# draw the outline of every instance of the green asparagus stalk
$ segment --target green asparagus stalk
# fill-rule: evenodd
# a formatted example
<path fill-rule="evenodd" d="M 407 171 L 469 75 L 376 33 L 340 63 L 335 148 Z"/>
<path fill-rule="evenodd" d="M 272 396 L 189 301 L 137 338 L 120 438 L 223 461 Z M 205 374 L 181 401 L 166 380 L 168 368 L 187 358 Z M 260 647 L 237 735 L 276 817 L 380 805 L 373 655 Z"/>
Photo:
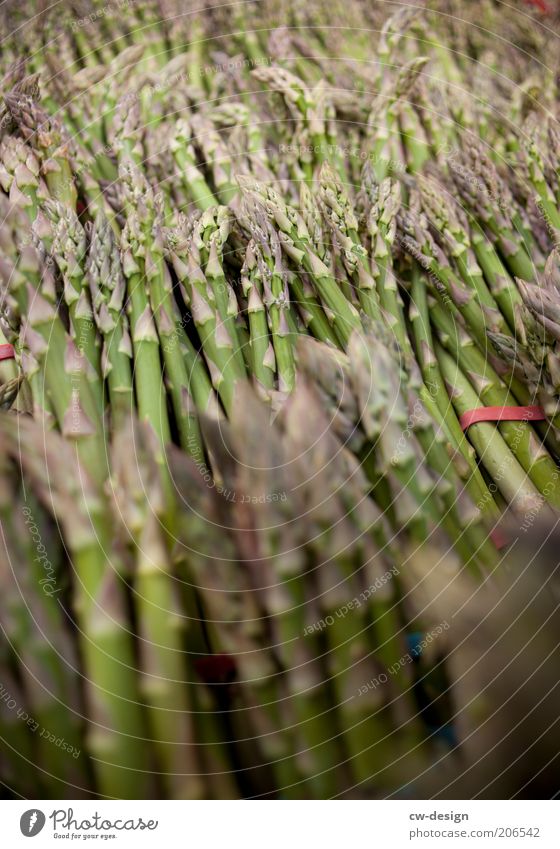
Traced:
<path fill-rule="evenodd" d="M 107 218 L 100 212 L 88 232 L 90 245 L 87 263 L 87 279 L 97 328 L 103 339 L 101 363 L 103 378 L 108 381 L 110 408 L 112 422 L 116 425 L 130 412 L 133 404 L 133 388 L 131 363 L 132 355 L 132 347 L 125 307 L 126 284 L 115 238 Z"/>
<path fill-rule="evenodd" d="M 468 438 L 477 450 L 481 463 L 513 509 L 520 517 L 525 516 L 533 510 L 539 510 L 542 506 L 543 500 L 523 469 L 512 453 L 494 425 L 486 423 L 477 423 L 469 428 Z M 449 391 L 452 403 L 459 415 L 464 413 L 481 405 L 479 397 L 453 359 L 437 345 L 436 355 Z"/>
<path fill-rule="evenodd" d="M 450 321 L 441 306 L 434 304 L 431 310 L 431 317 L 440 331 L 439 338 L 444 347 L 452 354 L 459 367 L 468 377 L 483 404 L 487 406 L 516 406 L 516 400 L 469 337 Z M 498 426 L 501 434 L 515 456 L 541 494 L 545 494 L 549 502 L 557 509 L 560 503 L 555 482 L 558 474 L 557 466 L 537 437 L 529 422 L 501 422 Z"/>
<path fill-rule="evenodd" d="M 133 798 L 138 791 L 149 792 L 148 770 L 150 762 L 137 742 L 145 738 L 142 715 L 139 708 L 132 645 L 127 626 L 122 584 L 117 574 L 122 571 L 112 546 L 113 531 L 106 505 L 84 470 L 79 467 L 71 447 L 62 437 L 52 434 L 46 449 L 41 428 L 31 421 L 12 422 L 3 416 L 1 424 L 3 436 L 14 459 L 20 462 L 39 499 L 47 509 L 51 509 L 62 524 L 76 576 L 73 606 L 79 623 L 80 645 L 86 678 L 88 711 L 91 721 L 87 731 L 86 744 L 92 759 L 100 791 L 111 798 Z"/>
<path fill-rule="evenodd" d="M 146 289 L 145 275 L 146 247 L 146 236 L 142 229 L 142 219 L 147 213 L 143 199 L 146 189 L 140 173 L 132 162 L 122 164 L 120 171 L 125 191 L 127 218 L 126 226 L 122 233 L 121 249 L 124 274 L 127 280 L 127 299 L 134 360 L 134 379 L 136 399 L 141 420 L 148 421 L 163 444 L 170 442 L 171 435 L 163 388 L 159 340 Z"/>

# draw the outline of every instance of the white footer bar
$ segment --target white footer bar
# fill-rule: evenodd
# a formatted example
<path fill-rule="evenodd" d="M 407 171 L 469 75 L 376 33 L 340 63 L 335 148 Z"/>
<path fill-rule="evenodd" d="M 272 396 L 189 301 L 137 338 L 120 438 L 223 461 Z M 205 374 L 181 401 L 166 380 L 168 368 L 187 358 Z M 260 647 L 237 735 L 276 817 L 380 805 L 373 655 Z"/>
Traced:
<path fill-rule="evenodd" d="M 186 801 L 0 801 L 0 846 L 10 849 L 21 846 L 34 847 L 79 845 L 83 846 L 148 847 L 191 849 L 284 849 L 367 849 L 452 846 L 479 849 L 513 846 L 540 849 L 556 849 L 560 844 L 558 833 L 558 808 L 555 802 L 527 801 L 296 801 L 292 802 Z"/>

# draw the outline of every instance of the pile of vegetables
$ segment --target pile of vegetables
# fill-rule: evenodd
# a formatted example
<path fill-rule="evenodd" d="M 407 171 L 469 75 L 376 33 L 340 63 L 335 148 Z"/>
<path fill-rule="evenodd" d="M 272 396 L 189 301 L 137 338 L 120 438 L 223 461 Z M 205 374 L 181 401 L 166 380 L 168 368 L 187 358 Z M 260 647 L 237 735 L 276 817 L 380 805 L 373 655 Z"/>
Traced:
<path fill-rule="evenodd" d="M 306 798 L 420 796 L 436 781 L 450 782 L 470 744 L 461 722 L 483 723 L 491 704 L 455 688 L 453 611 L 435 614 L 430 602 L 456 580 L 458 609 L 473 594 L 511 585 L 507 554 L 523 531 L 555 523 L 560 505 L 560 140 L 554 27 L 522 3 L 505 18 L 499 2 L 208 4 L 90 0 L 36 11 L 33 3 L 2 6 L 3 43 L 0 100 L 0 610 L 0 778 L 8 793 L 35 798 Z M 420 575 L 435 574 L 429 604 Z"/>

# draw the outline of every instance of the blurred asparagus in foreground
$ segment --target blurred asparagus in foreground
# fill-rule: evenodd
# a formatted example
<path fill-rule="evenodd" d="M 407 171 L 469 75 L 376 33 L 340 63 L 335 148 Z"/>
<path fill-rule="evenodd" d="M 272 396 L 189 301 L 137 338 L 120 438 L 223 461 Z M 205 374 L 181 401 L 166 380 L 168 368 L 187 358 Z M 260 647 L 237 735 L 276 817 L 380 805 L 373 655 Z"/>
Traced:
<path fill-rule="evenodd" d="M 486 776 L 475 766 L 487 719 L 496 708 L 496 688 L 478 698 L 489 676 L 461 675 L 471 655 L 485 649 L 465 634 L 478 609 L 484 613 L 484 642 L 503 632 L 502 613 L 493 615 L 490 579 L 506 597 L 514 586 L 515 547 L 534 526 L 555 523 L 560 502 L 558 239 L 560 212 L 557 78 L 541 60 L 554 54 L 556 31 L 530 26 L 517 8 L 503 21 L 494 2 L 440 2 L 387 14 L 386 3 L 250 4 L 232 14 L 213 1 L 194 7 L 148 0 L 121 13 L 93 1 L 35 14 L 25 4 L 5 3 L 0 105 L 0 566 L 2 643 L 0 647 L 0 779 L 13 795 L 59 798 L 360 798 L 434 795 L 455 786 L 486 796 L 494 785 L 521 796 L 533 785 L 546 794 L 545 780 L 522 769 Z M 542 640 L 531 649 L 532 618 L 523 615 L 515 632 L 535 669 L 552 643 L 546 621 Z M 510 420 L 465 422 L 466 415 L 511 407 Z M 524 692 L 518 710 L 536 711 L 544 681 Z M 472 764 L 472 785 L 460 775 L 464 762 Z M 516 674 L 507 672 L 508 692 L 515 692 Z M 553 590 L 543 586 L 543 612 Z"/>

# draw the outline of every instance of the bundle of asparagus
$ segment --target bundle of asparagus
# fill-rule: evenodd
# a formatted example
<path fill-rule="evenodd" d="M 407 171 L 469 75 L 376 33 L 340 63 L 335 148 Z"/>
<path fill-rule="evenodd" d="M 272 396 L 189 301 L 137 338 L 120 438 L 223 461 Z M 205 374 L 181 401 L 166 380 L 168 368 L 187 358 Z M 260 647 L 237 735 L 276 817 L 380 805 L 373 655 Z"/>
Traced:
<path fill-rule="evenodd" d="M 97 794 L 113 798 L 314 798 L 419 795 L 439 781 L 438 757 L 467 748 L 455 716 L 470 709 L 454 699 L 446 654 L 454 638 L 450 614 L 434 616 L 411 579 L 429 563 L 442 586 L 457 580 L 464 598 L 489 578 L 507 585 L 503 547 L 536 522 L 554 521 L 560 506 L 559 203 L 556 74 L 540 64 L 554 30 L 526 29 L 527 11 L 508 20 L 508 37 L 497 45 L 459 16 L 470 4 L 440 2 L 387 13 L 387 4 L 244 4 L 232 22 L 212 4 L 201 14 L 180 4 L 146 1 L 121 8 L 90 2 L 34 16 L 18 3 L 2 7 L 6 32 L 0 111 L 0 344 L 14 356 L 0 363 L 2 653 L 0 657 L 0 736 L 5 743 L 0 778 L 13 794 L 56 797 Z M 499 4 L 486 0 L 476 6 L 491 33 Z"/>

